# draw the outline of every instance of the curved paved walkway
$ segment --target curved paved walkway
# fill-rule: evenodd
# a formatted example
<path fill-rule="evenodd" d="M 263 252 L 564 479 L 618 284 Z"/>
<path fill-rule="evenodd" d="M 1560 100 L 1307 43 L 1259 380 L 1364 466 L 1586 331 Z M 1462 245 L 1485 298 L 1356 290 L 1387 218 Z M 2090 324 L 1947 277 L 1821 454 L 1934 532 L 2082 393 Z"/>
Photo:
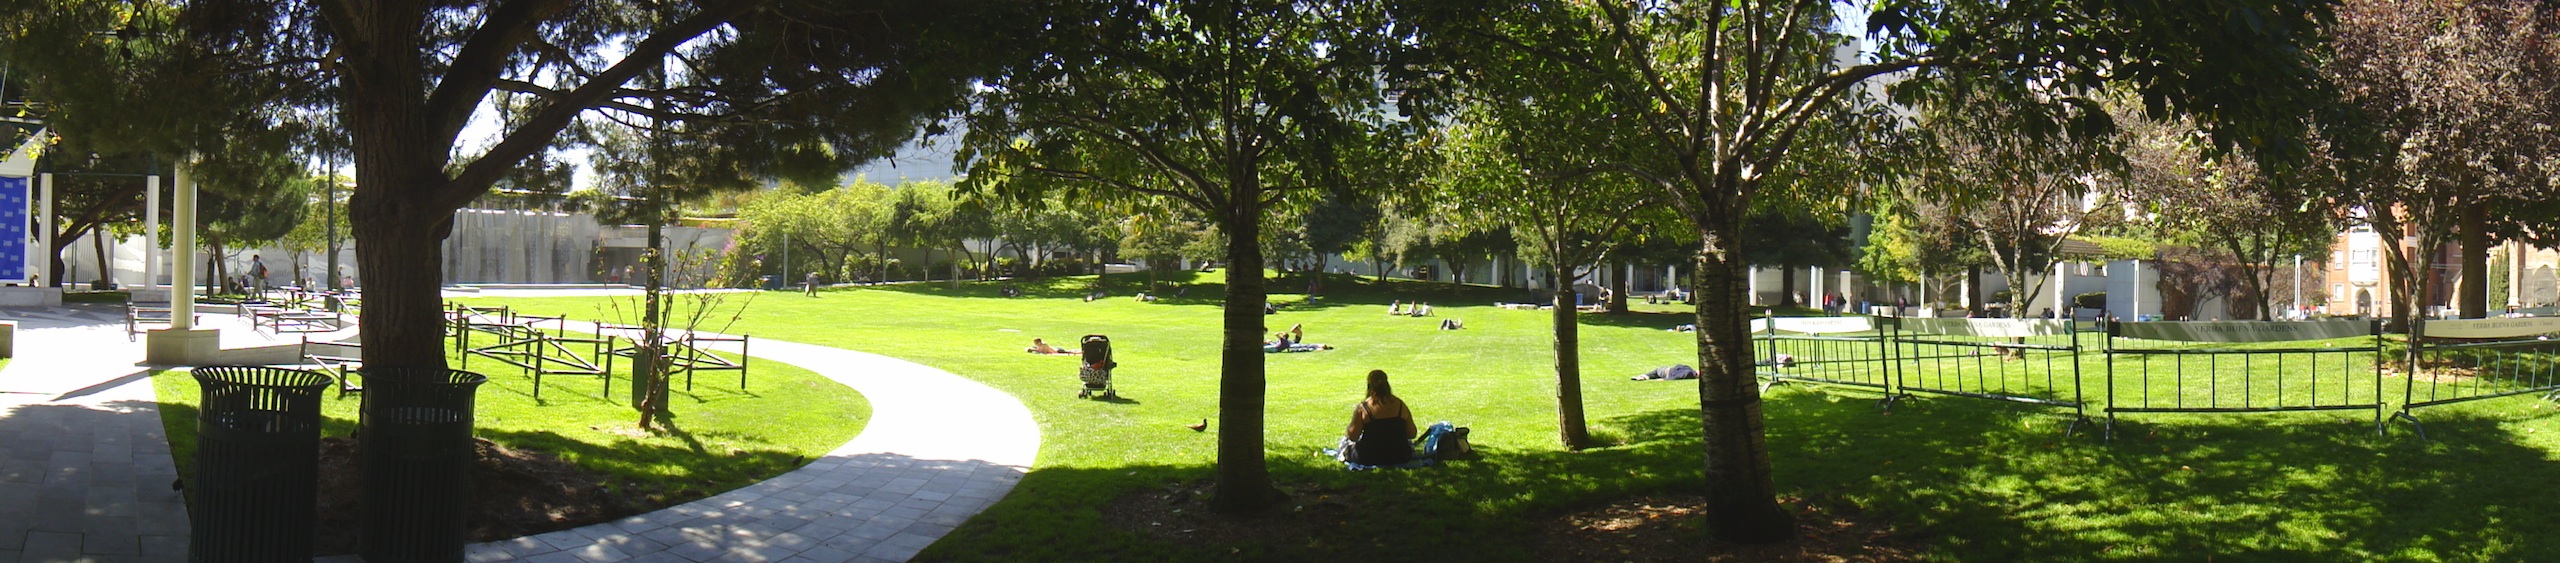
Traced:
<path fill-rule="evenodd" d="M 795 562 L 904 561 L 1007 493 L 1032 465 L 1039 447 L 1039 428 L 1026 407 L 1008 394 L 941 370 L 886 356 L 756 337 L 750 350 L 755 359 L 791 363 L 854 388 L 870 402 L 873 416 L 855 439 L 813 463 L 765 482 L 647 514 L 579 528 L 469 546 L 469 561 Z"/>

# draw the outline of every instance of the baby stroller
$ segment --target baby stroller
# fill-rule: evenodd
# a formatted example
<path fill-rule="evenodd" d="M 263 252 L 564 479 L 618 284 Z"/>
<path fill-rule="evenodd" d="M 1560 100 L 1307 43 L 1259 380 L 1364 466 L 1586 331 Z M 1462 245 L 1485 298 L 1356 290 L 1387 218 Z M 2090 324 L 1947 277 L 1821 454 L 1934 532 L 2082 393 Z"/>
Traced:
<path fill-rule="evenodd" d="M 1078 376 L 1082 384 L 1078 398 L 1089 398 L 1098 394 L 1105 399 L 1113 399 L 1117 396 L 1112 383 L 1112 371 L 1117 365 L 1111 358 L 1112 349 L 1109 337 L 1102 335 L 1087 335 L 1081 338 L 1082 362 L 1079 368 Z"/>

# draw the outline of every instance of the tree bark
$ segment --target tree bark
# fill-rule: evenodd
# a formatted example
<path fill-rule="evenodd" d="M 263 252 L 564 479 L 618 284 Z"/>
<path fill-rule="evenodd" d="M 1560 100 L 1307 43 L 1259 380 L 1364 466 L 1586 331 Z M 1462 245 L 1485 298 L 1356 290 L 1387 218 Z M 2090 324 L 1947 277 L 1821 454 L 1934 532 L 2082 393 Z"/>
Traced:
<path fill-rule="evenodd" d="M 446 369 L 440 296 L 442 252 L 441 242 L 451 228 L 451 215 L 406 215 L 395 212 L 385 213 L 381 202 L 391 197 L 378 193 L 359 194 L 351 208 L 351 229 L 356 235 L 358 273 L 365 282 L 365 306 L 358 322 L 366 343 L 361 350 L 367 367 Z"/>
<path fill-rule="evenodd" d="M 1797 298 L 1797 267 L 1793 265 L 1782 265 L 1779 269 L 1781 273 L 1780 295 L 1776 307 L 1795 307 L 1806 306 L 1806 302 Z M 1749 291 L 1746 285 L 1745 291 Z"/>
<path fill-rule="evenodd" d="M 652 428 L 652 422 L 663 415 L 668 386 L 664 345 L 665 337 L 663 291 L 664 263 L 663 214 L 659 212 L 658 190 L 652 188 L 650 200 L 652 218 L 647 225 L 647 247 L 642 254 L 646 277 L 642 324 L 644 342 L 638 346 L 638 353 L 634 360 L 633 405 L 638 414 L 638 427 L 644 430 Z"/>
<path fill-rule="evenodd" d="M 1702 251 L 1695 263 L 1699 296 L 1696 320 L 1700 375 L 1698 382 L 1705 442 L 1705 469 L 1710 533 L 1719 539 L 1758 545 L 1782 541 L 1794 535 L 1794 517 L 1778 506 L 1768 457 L 1760 393 L 1752 363 L 1752 343 L 1748 336 L 1744 275 L 1746 270 L 1732 218 L 1728 215 L 1701 221 Z"/>
<path fill-rule="evenodd" d="M 1579 373 L 1578 311 L 1574 302 L 1574 292 L 1568 287 L 1561 287 L 1551 292 L 1557 386 L 1559 437 L 1565 449 L 1578 451 L 1590 445 Z M 1556 266 L 1549 273 L 1556 279 L 1567 279 L 1571 277 L 1569 266 Z"/>
<path fill-rule="evenodd" d="M 111 274 L 114 268 L 107 251 L 106 238 L 110 233 L 102 225 L 90 229 L 91 238 L 98 265 L 98 276 L 94 282 L 98 289 L 106 289 L 114 283 Z"/>
<path fill-rule="evenodd" d="M 1621 261 L 1610 265 L 1611 286 L 1612 290 L 1611 297 L 1606 304 L 1608 312 L 1615 314 L 1623 314 L 1628 312 L 1628 301 L 1627 297 L 1631 284 L 1627 276 L 1628 266 Z"/>
<path fill-rule="evenodd" d="M 1968 265 L 1965 272 L 1965 278 L 1963 285 L 1968 316 L 1978 317 L 1982 315 L 1985 303 L 1983 297 L 1980 265 Z"/>
<path fill-rule="evenodd" d="M 1229 513 L 1257 511 L 1274 505 L 1282 495 L 1273 485 L 1267 468 L 1265 436 L 1266 375 L 1262 336 L 1266 333 L 1265 307 L 1267 298 L 1263 275 L 1264 258 L 1259 247 L 1261 194 L 1248 180 L 1232 183 L 1223 228 L 1228 236 L 1222 356 L 1219 395 L 1219 420 L 1216 468 L 1217 481 L 1211 502 L 1214 509 Z M 1230 178 L 1249 178 L 1253 169 L 1246 167 Z"/>
<path fill-rule="evenodd" d="M 2465 205 L 2461 210 L 2459 231 L 2461 238 L 2461 275 L 2458 295 L 2461 318 L 2475 319 L 2488 317 L 2487 287 L 2489 282 L 2488 255 L 2492 241 L 2487 230 L 2487 210 L 2484 204 L 2474 202 Z"/>

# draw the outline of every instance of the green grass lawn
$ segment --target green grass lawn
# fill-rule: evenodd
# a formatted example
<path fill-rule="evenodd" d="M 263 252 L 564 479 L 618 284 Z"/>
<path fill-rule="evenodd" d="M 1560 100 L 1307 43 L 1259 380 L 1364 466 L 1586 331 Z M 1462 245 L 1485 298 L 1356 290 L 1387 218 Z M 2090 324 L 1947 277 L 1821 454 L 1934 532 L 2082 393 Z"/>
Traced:
<path fill-rule="evenodd" d="M 1121 274 L 1109 300 L 1077 299 L 1090 277 L 1027 285 L 1025 298 L 1001 299 L 992 284 L 928 284 L 826 291 L 815 299 L 781 291 L 760 294 L 731 332 L 881 353 L 939 367 L 1007 391 L 1027 403 L 1044 431 L 1040 463 L 1006 499 L 925 552 L 925 559 L 1131 560 L 1204 559 L 1524 560 L 1537 558 L 1533 537 L 1563 514 L 1638 495 L 1699 491 L 1702 477 L 1696 387 L 1690 382 L 1636 382 L 1627 377 L 1661 365 L 1696 362 L 1693 335 L 1663 330 L 1690 319 L 1674 307 L 1637 305 L 1637 314 L 1582 317 L 1584 391 L 1594 430 L 1610 447 L 1568 453 L 1557 446 L 1549 313 L 1495 309 L 1490 303 L 1533 299 L 1522 291 L 1403 282 L 1379 285 L 1334 279 L 1324 301 L 1294 304 L 1267 319 L 1273 331 L 1304 322 L 1309 342 L 1335 345 L 1334 351 L 1269 356 L 1268 452 L 1275 479 L 1292 488 L 1335 491 L 1360 500 L 1342 525 L 1302 537 L 1217 546 L 1139 533 L 1146 523 L 1110 522 L 1100 507 L 1126 495 L 1210 478 L 1215 435 L 1182 428 L 1216 414 L 1219 287 L 1204 275 L 1179 296 L 1148 304 L 1128 299 L 1143 278 Z M 2545 485 L 2560 475 L 2560 420 L 2529 398 L 2496 399 L 2424 411 L 2434 441 L 2374 433 L 2370 411 L 2247 415 L 2127 414 L 2115 442 L 2062 434 L 2069 410 L 1959 398 L 1925 398 L 1878 411 L 1875 392 L 1792 384 L 1773 390 L 1765 407 L 1772 460 L 1781 494 L 1882 518 L 1935 558 L 1974 560 L 2128 559 L 2145 560 L 2274 559 L 2560 560 L 2560 490 Z M 1313 454 L 1339 437 L 1368 369 L 1386 369 L 1422 421 L 1448 420 L 1471 428 L 1484 459 L 1425 470 L 1353 473 Z M 1073 359 L 1022 354 L 1034 336 L 1063 344 L 1085 333 L 1108 333 L 1118 345 L 1120 403 L 1076 400 Z M 472 299 L 592 319 L 614 317 L 606 298 Z M 1439 331 L 1437 319 L 1383 315 L 1391 299 L 1430 301 L 1440 317 L 1464 319 L 1466 331 Z M 2090 402 L 2103 403 L 2103 358 L 2078 357 Z"/>
<path fill-rule="evenodd" d="M 505 446 L 546 452 L 607 476 L 606 482 L 634 494 L 652 494 L 650 505 L 670 505 L 745 486 L 799 467 L 795 460 L 814 459 L 844 444 L 862 429 L 870 413 L 869 404 L 849 388 L 804 369 L 779 362 L 751 363 L 750 388 L 740 391 L 729 373 L 710 374 L 687 393 L 680 379 L 671 393 L 671 422 L 654 433 L 638 431 L 636 413 L 628 405 L 628 361 L 615 365 L 613 396 L 600 396 L 603 384 L 595 376 L 545 375 L 541 400 L 532 398 L 533 380 L 519 369 L 482 358 L 472 358 L 468 369 L 490 378 L 478 389 L 475 410 L 477 436 Z M 192 475 L 199 385 L 185 369 L 155 372 L 154 385 L 171 448 L 182 476 Z M 334 390 L 324 393 L 325 436 L 348 436 L 354 429 L 361 394 L 340 398 Z M 448 363 L 461 367 L 462 357 L 449 355 Z"/>

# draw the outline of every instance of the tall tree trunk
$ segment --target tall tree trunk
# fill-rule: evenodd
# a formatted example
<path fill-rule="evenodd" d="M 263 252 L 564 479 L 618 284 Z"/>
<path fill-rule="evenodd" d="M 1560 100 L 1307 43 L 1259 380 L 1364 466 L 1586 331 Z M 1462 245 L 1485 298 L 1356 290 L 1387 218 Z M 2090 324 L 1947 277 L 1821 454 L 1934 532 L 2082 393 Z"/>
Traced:
<path fill-rule="evenodd" d="M 1213 508 L 1223 512 L 1253 512 L 1273 505 L 1282 495 L 1272 484 L 1267 466 L 1265 439 L 1266 374 L 1263 341 L 1267 297 L 1263 275 L 1264 260 L 1259 245 L 1261 208 L 1259 191 L 1248 181 L 1239 181 L 1230 187 L 1230 199 L 1223 226 L 1229 238 L 1225 273 L 1224 338 L 1221 354 L 1216 472 L 1217 482 L 1212 501 Z M 1252 171 L 1248 168 L 1229 178 L 1249 178 Z"/>
<path fill-rule="evenodd" d="M 2488 256 L 2492 241 L 2487 230 L 2487 211 L 2485 205 L 2474 202 L 2465 205 L 2461 210 L 2459 230 L 2462 239 L 2460 247 L 2461 274 L 2458 294 L 2460 317 L 2474 319 L 2488 317 L 2487 287 L 2489 283 Z"/>
<path fill-rule="evenodd" d="M 452 225 L 451 214 L 407 214 L 396 211 L 408 206 L 388 202 L 394 197 L 379 192 L 359 193 L 350 206 L 351 229 L 355 236 L 357 273 L 365 282 L 365 305 L 357 321 L 366 343 L 361 350 L 366 367 L 446 369 L 440 293 L 443 241 Z"/>
<path fill-rule="evenodd" d="M 106 240 L 109 235 L 108 229 L 101 225 L 90 228 L 90 234 L 98 265 L 98 276 L 95 283 L 97 289 L 106 289 L 113 285 L 113 264 L 107 250 Z"/>
<path fill-rule="evenodd" d="M 1752 343 L 1747 333 L 1746 262 L 1742 259 L 1738 237 L 1738 206 L 1731 206 L 1699 221 L 1702 250 L 1695 263 L 1699 295 L 1696 317 L 1701 403 L 1710 534 L 1723 540 L 1757 544 L 1781 542 L 1794 534 L 1794 517 L 1778 506 L 1768 457 L 1760 393 L 1753 367 Z"/>
<path fill-rule="evenodd" d="M 1781 275 L 1780 296 L 1777 303 L 1777 307 L 1794 307 L 1807 306 L 1805 300 L 1798 299 L 1797 292 L 1798 287 L 1796 274 L 1798 267 L 1791 265 L 1782 265 L 1780 269 Z M 1748 291 L 1747 284 L 1744 291 Z"/>
<path fill-rule="evenodd" d="M 1611 297 L 1606 304 L 1608 311 L 1615 314 L 1623 314 L 1628 312 L 1628 302 L 1627 298 L 1631 284 L 1627 274 L 1629 268 L 1625 262 L 1619 261 L 1610 265 L 1611 283 L 1612 290 Z"/>
<path fill-rule="evenodd" d="M 1978 265 L 1968 265 L 1965 272 L 1965 277 L 1962 286 L 1965 293 L 1965 304 L 1969 316 L 1981 316 L 1984 309 L 1984 303 L 1981 279 L 1982 266 Z"/>
<path fill-rule="evenodd" d="M 1579 450 L 1590 445 L 1579 373 L 1578 311 L 1574 302 L 1574 293 L 1570 288 L 1560 286 L 1551 292 L 1557 386 L 1559 436 L 1563 446 L 1569 450 Z M 1570 266 L 1555 266 L 1549 274 L 1555 279 L 1567 279 L 1571 277 Z"/>
<path fill-rule="evenodd" d="M 644 342 L 639 346 L 637 355 L 634 359 L 633 404 L 638 414 L 638 427 L 645 430 L 652 427 L 653 420 L 662 417 L 668 392 L 664 342 L 665 338 L 663 291 L 664 258 L 663 253 L 663 215 L 658 213 L 657 190 L 652 188 L 650 201 L 652 217 L 647 225 L 647 248 L 642 251 L 646 278 L 642 325 Z"/>

